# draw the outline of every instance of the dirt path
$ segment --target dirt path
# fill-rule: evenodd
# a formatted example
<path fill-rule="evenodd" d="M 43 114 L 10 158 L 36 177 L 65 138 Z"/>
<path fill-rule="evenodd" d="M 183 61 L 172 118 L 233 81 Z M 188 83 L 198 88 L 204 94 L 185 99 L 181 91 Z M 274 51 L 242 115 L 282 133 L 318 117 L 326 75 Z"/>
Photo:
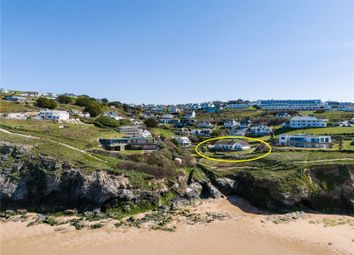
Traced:
<path fill-rule="evenodd" d="M 84 154 L 89 157 L 102 162 L 106 162 L 106 161 L 92 155 L 85 151 L 64 143 L 56 141 L 51 139 L 47 139 L 39 137 L 29 135 L 19 134 L 21 133 L 12 132 L 2 128 L 0 128 L 0 131 L 10 135 L 13 135 L 28 138 L 33 139 L 46 140 L 53 143 L 64 146 L 68 148 Z"/>

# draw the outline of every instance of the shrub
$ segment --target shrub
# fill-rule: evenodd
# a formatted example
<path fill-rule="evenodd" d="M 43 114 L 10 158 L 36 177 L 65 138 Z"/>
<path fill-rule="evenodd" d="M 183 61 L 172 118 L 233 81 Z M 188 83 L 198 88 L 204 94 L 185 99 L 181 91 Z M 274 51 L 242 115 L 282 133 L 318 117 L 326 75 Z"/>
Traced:
<path fill-rule="evenodd" d="M 114 128 L 119 126 L 119 121 L 116 120 L 116 119 L 106 116 L 101 116 L 97 118 L 96 118 L 95 122 L 94 122 L 96 126 L 98 126 L 102 127 L 102 126 L 106 127 L 110 127 Z"/>
<path fill-rule="evenodd" d="M 95 117 L 101 114 L 102 112 L 102 108 L 100 104 L 95 101 L 91 101 L 85 108 L 85 111 L 89 113 L 91 117 Z"/>
<path fill-rule="evenodd" d="M 177 171 L 173 168 L 164 168 L 157 166 L 147 164 L 143 163 L 139 163 L 126 161 L 127 162 L 118 162 L 117 167 L 122 169 L 143 172 L 152 175 L 156 178 L 160 178 L 173 177 L 177 176 Z"/>
<path fill-rule="evenodd" d="M 64 104 L 71 104 L 73 102 L 73 98 L 68 96 L 62 95 L 58 96 L 56 99 L 59 103 Z"/>
<path fill-rule="evenodd" d="M 84 107 L 87 107 L 91 104 L 89 103 L 96 102 L 96 100 L 87 96 L 80 96 L 76 99 L 75 103 L 76 105 Z"/>
<path fill-rule="evenodd" d="M 147 127 L 152 128 L 156 128 L 158 125 L 158 121 L 156 119 L 152 118 L 149 118 L 145 120 L 144 123 Z"/>
<path fill-rule="evenodd" d="M 39 97 L 36 101 L 36 106 L 43 108 L 54 109 L 57 107 L 57 102 L 56 104 L 55 100 L 46 98 L 44 97 Z"/>

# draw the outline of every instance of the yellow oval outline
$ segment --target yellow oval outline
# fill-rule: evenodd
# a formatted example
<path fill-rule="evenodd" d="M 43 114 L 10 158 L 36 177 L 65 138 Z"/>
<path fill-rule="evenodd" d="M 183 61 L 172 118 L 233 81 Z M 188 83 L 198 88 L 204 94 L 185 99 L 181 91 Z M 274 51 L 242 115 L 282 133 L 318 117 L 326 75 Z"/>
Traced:
<path fill-rule="evenodd" d="M 241 136 L 218 136 L 220 137 L 216 137 L 208 139 L 207 139 L 199 143 L 195 146 L 195 152 L 200 156 L 206 159 L 219 162 L 237 163 L 248 162 L 258 160 L 263 158 L 269 155 L 272 151 L 272 146 L 268 143 L 260 139 L 256 138 L 247 137 Z M 231 139 L 235 138 L 239 138 L 251 140 L 260 142 L 266 145 L 269 149 L 269 151 L 263 155 L 259 156 L 255 158 L 247 159 L 234 160 L 226 159 L 221 159 L 213 158 L 206 156 L 200 152 L 199 153 L 198 149 L 201 145 L 210 141 L 226 139 Z"/>

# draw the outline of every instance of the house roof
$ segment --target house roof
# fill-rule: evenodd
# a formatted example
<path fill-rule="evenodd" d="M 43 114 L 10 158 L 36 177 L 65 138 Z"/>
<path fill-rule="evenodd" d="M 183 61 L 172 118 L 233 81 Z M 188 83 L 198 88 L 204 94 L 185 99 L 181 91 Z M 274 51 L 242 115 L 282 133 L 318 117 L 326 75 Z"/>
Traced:
<path fill-rule="evenodd" d="M 215 145 L 227 145 L 240 144 L 242 146 L 248 146 L 249 144 L 247 142 L 243 141 L 232 140 L 232 139 L 227 140 L 223 139 L 225 140 L 221 140 L 215 143 Z"/>

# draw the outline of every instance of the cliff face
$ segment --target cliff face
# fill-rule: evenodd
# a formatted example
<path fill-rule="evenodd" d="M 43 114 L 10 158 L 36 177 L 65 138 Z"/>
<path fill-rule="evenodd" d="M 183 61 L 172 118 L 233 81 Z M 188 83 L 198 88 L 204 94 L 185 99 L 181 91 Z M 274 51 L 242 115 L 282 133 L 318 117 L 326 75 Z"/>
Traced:
<path fill-rule="evenodd" d="M 246 199 L 259 208 L 278 212 L 308 208 L 330 212 L 354 213 L 354 165 L 336 165 L 314 166 L 305 170 L 294 170 L 292 175 L 275 178 L 261 177 L 254 172 L 243 170 L 227 176 L 218 176 L 212 171 L 203 165 L 199 166 L 209 178 L 197 182 L 192 180 L 188 185 L 183 180 L 167 187 L 165 182 L 158 188 L 151 190 L 133 187 L 127 177 L 122 174 L 109 173 L 103 170 L 87 173 L 73 167 L 68 163 L 45 156 L 34 156 L 30 153 L 32 146 L 6 143 L 0 143 L 0 189 L 1 209 L 16 209 L 23 208 L 39 211 L 55 211 L 75 208 L 83 211 L 96 209 L 107 210 L 118 215 L 124 214 L 120 209 L 138 210 L 142 208 L 151 209 L 161 204 L 161 201 L 169 200 L 173 207 L 183 206 L 201 197 L 219 198 L 223 195 L 238 195 Z"/>
<path fill-rule="evenodd" d="M 215 185 L 226 195 L 238 195 L 246 199 L 251 203 L 260 208 L 273 211 L 285 211 L 297 209 L 311 209 L 329 212 L 348 213 L 354 213 L 354 166 L 350 165 L 330 165 L 326 166 L 314 166 L 306 170 L 299 171 L 295 171 L 292 176 L 285 178 L 261 178 L 250 171 L 242 171 L 226 177 L 218 177 L 214 173 L 204 166 L 201 166 Z"/>
<path fill-rule="evenodd" d="M 88 210 L 100 208 L 108 201 L 114 197 L 123 201 L 132 201 L 143 200 L 154 201 L 158 200 L 158 194 L 155 192 L 136 189 L 132 189 L 128 179 L 124 176 L 111 174 L 104 171 L 97 171 L 90 174 L 83 174 L 79 169 L 73 169 L 67 162 L 58 162 L 53 158 L 41 156 L 37 158 L 32 156 L 28 157 L 27 153 L 31 150 L 31 146 L 24 146 L 6 143 L 0 145 L 1 162 L 0 182 L 1 190 L 0 195 L 2 208 L 28 208 L 34 210 L 44 210 L 42 211 L 61 210 L 71 208 L 77 208 L 83 210 Z"/>

